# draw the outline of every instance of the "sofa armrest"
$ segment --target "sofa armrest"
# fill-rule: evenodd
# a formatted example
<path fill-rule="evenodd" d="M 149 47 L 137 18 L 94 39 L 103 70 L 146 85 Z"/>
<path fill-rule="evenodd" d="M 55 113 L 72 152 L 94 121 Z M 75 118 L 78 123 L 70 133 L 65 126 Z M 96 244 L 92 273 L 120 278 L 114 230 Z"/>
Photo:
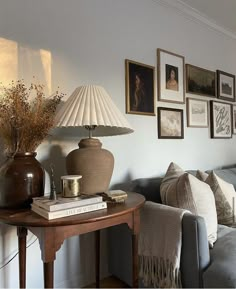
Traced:
<path fill-rule="evenodd" d="M 203 287 L 203 280 L 202 276 L 204 271 L 208 266 L 210 262 L 210 258 L 208 241 L 206 227 L 204 219 L 202 217 L 190 214 L 184 214 L 182 221 L 182 239 L 181 262 L 180 266 L 181 268 L 181 275 L 182 283 L 183 287 L 192 288 L 199 288 Z"/>
<path fill-rule="evenodd" d="M 209 264 L 210 260 L 208 242 L 206 228 L 204 218 L 190 214 L 184 214 L 182 222 L 182 239 L 181 262 L 180 266 L 181 268 L 181 276 L 183 287 L 194 288 L 202 287 L 202 274 L 203 272 Z M 132 282 L 132 242 L 131 233 L 127 225 L 124 224 L 109 228 L 108 233 L 108 249 L 109 273 L 117 277 L 126 283 L 131 286 Z"/>

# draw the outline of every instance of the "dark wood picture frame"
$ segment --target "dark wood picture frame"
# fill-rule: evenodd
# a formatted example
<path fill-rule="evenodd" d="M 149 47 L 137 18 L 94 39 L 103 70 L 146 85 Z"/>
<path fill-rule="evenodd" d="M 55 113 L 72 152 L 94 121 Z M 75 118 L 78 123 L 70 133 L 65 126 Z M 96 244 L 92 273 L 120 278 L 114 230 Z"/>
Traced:
<path fill-rule="evenodd" d="M 164 107 L 158 107 L 158 138 L 163 139 L 183 139 L 184 137 L 184 133 L 183 114 L 183 110 L 181 109 L 170 108 Z"/>
<path fill-rule="evenodd" d="M 210 103 L 210 120 L 211 138 L 231 138 L 232 136 L 232 104 L 228 103 L 225 103 L 211 100 Z"/>
<path fill-rule="evenodd" d="M 236 134 L 236 105 L 232 105 L 232 134 Z"/>
<path fill-rule="evenodd" d="M 148 115 L 152 116 L 155 115 L 155 67 L 134 61 L 126 59 L 125 61 L 126 91 L 126 113 L 131 114 Z"/>
<path fill-rule="evenodd" d="M 235 102 L 235 75 L 219 70 L 217 70 L 217 96 L 220 100 L 221 99 L 228 101 Z"/>
<path fill-rule="evenodd" d="M 216 97 L 216 72 L 209 70 L 196 66 L 190 64 L 186 64 L 186 92 L 193 94 L 201 95 L 211 97 Z"/>
<path fill-rule="evenodd" d="M 208 114 L 208 102 L 207 100 L 192 98 L 187 98 L 187 126 L 189 127 L 204 128 L 209 127 Z"/>
<path fill-rule="evenodd" d="M 158 100 L 161 101 L 176 103 L 185 103 L 185 60 L 184 56 L 177 54 L 158 48 L 157 51 L 157 56 L 158 78 Z"/>

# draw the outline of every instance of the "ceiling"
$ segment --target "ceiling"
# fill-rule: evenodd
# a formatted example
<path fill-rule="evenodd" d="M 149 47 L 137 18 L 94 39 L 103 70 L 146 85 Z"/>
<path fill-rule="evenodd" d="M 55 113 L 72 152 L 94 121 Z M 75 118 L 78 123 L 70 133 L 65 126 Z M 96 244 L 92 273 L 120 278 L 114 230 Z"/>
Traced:
<path fill-rule="evenodd" d="M 212 22 L 226 30 L 236 35 L 236 0 L 177 0 L 180 2 L 185 5 L 194 12 L 199 12 L 199 14 L 207 19 Z"/>

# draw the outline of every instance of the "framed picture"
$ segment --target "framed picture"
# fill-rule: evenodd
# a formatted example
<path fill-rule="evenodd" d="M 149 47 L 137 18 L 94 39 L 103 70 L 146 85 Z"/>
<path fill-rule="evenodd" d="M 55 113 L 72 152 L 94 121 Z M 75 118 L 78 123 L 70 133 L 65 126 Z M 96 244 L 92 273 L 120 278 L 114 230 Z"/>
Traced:
<path fill-rule="evenodd" d="M 155 84 L 154 86 L 155 78 L 155 67 L 136 62 L 127 59 L 125 60 L 126 74 L 126 113 L 134 114 L 151 115 L 155 115 Z"/>
<path fill-rule="evenodd" d="M 210 107 L 211 127 L 211 138 L 231 138 L 232 136 L 232 106 L 231 104 L 214 101 L 210 100 Z"/>
<path fill-rule="evenodd" d="M 157 49 L 157 64 L 159 68 L 158 79 L 158 99 L 161 101 L 171 102 L 178 103 L 185 103 L 185 75 L 184 71 L 185 67 L 185 61 L 183 56 L 166 51 L 167 50 Z"/>
<path fill-rule="evenodd" d="M 232 133 L 235 134 L 236 134 L 236 105 L 233 105 L 232 108 Z"/>
<path fill-rule="evenodd" d="M 213 71 L 208 70 L 195 66 L 188 64 L 186 64 L 186 92 L 194 94 L 202 95 L 210 97 L 216 97 L 216 73 Z"/>
<path fill-rule="evenodd" d="M 235 102 L 235 76 L 231 74 L 218 70 L 217 71 L 217 98 L 225 100 Z"/>
<path fill-rule="evenodd" d="M 183 110 L 179 109 L 170 108 L 162 107 L 158 107 L 158 138 L 169 139 L 182 139 L 184 138 L 183 119 Z"/>
<path fill-rule="evenodd" d="M 208 101 L 199 99 L 191 98 L 187 98 L 187 126 L 190 127 L 208 127 Z"/>

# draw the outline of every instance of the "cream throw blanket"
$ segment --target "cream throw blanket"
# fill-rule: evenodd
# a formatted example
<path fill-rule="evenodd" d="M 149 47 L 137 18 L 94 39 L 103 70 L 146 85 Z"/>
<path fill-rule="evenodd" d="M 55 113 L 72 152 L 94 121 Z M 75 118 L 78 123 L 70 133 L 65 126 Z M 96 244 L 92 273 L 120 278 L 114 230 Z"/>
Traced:
<path fill-rule="evenodd" d="M 139 260 L 140 268 L 139 275 L 146 287 L 165 288 L 181 288 L 180 264 L 180 260 L 182 237 L 182 220 L 183 214 L 189 211 L 164 205 L 148 201 L 147 201 L 141 211 L 141 224 L 139 240 Z"/>

